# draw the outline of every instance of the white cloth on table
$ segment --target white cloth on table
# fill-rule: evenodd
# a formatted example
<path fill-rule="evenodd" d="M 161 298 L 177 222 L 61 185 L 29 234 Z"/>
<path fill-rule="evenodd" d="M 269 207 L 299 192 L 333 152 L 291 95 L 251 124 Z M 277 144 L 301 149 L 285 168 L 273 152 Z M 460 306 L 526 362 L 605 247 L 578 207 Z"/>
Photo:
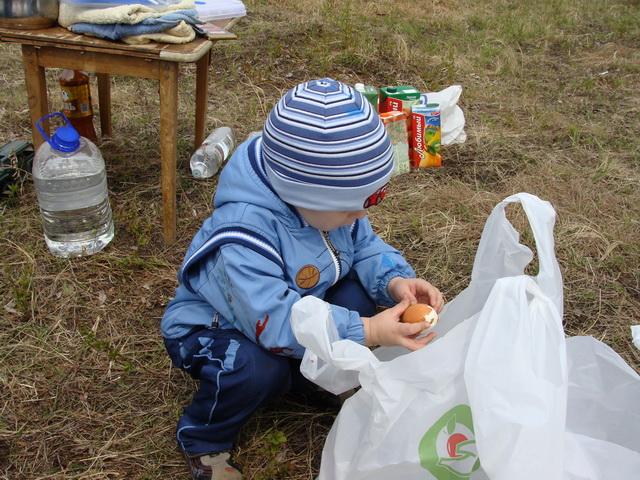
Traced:
<path fill-rule="evenodd" d="M 59 9 L 58 23 L 62 26 L 66 28 L 75 23 L 85 23 L 108 24 L 119 23 L 134 24 L 138 23 L 147 18 L 159 17 L 171 11 L 180 10 L 186 10 L 195 8 L 195 0 L 184 0 L 179 3 L 162 8 L 153 8 L 139 4 L 131 4 L 101 9 L 87 9 L 83 10 L 66 3 L 61 3 Z"/>
<path fill-rule="evenodd" d="M 194 29 L 184 21 L 181 21 L 178 25 L 162 32 L 137 35 L 133 36 L 123 37 L 122 42 L 133 45 L 144 44 L 153 42 L 162 43 L 182 44 L 190 42 L 194 40 L 196 35 Z"/>

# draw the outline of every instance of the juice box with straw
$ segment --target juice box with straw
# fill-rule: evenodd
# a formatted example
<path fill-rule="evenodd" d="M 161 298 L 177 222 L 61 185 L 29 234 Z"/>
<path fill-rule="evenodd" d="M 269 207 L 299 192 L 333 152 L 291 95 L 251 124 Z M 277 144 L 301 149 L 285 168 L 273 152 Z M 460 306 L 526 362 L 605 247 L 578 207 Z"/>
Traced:
<path fill-rule="evenodd" d="M 440 167 L 442 164 L 442 158 L 440 153 L 441 131 L 440 106 L 436 103 L 430 103 L 425 105 L 413 105 L 412 110 L 411 154 L 410 157 L 412 168 Z"/>

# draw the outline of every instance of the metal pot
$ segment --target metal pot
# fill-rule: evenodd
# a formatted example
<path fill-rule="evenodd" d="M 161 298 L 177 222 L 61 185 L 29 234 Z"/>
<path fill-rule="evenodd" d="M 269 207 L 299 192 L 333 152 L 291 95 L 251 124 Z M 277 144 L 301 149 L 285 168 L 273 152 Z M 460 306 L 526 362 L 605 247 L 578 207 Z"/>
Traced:
<path fill-rule="evenodd" d="M 0 27 L 12 28 L 29 29 L 45 28 L 56 23 L 58 15 L 58 0 L 0 0 Z"/>

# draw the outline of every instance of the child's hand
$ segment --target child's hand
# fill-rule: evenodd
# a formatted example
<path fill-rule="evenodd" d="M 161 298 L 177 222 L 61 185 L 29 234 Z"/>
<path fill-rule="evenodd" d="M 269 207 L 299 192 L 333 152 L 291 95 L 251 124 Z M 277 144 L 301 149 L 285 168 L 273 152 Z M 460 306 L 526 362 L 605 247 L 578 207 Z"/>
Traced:
<path fill-rule="evenodd" d="M 429 305 L 434 308 L 436 312 L 440 312 L 443 306 L 443 297 L 440 291 L 430 283 L 422 279 L 394 277 L 388 284 L 388 291 L 390 295 L 395 301 L 399 302 L 406 299 L 412 304 L 419 303 L 424 303 Z"/>
<path fill-rule="evenodd" d="M 363 316 L 362 320 L 364 325 L 365 339 L 365 344 L 369 346 L 378 345 L 390 346 L 399 345 L 413 351 L 422 348 L 435 338 L 435 333 L 431 333 L 419 339 L 415 338 L 420 332 L 428 327 L 427 322 L 422 322 L 411 324 L 400 322 L 400 317 L 410 304 L 409 300 L 404 300 L 395 306 L 369 318 Z"/>

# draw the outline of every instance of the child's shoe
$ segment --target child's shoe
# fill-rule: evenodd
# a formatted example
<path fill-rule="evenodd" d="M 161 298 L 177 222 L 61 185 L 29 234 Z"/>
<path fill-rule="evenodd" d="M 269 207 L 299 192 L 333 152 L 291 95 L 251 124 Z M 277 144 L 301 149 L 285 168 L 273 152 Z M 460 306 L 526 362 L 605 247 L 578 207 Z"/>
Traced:
<path fill-rule="evenodd" d="M 242 475 L 238 468 L 230 460 L 230 455 L 228 451 L 215 454 L 210 454 L 193 457 L 185 456 L 193 479 L 196 480 L 242 480 Z"/>

